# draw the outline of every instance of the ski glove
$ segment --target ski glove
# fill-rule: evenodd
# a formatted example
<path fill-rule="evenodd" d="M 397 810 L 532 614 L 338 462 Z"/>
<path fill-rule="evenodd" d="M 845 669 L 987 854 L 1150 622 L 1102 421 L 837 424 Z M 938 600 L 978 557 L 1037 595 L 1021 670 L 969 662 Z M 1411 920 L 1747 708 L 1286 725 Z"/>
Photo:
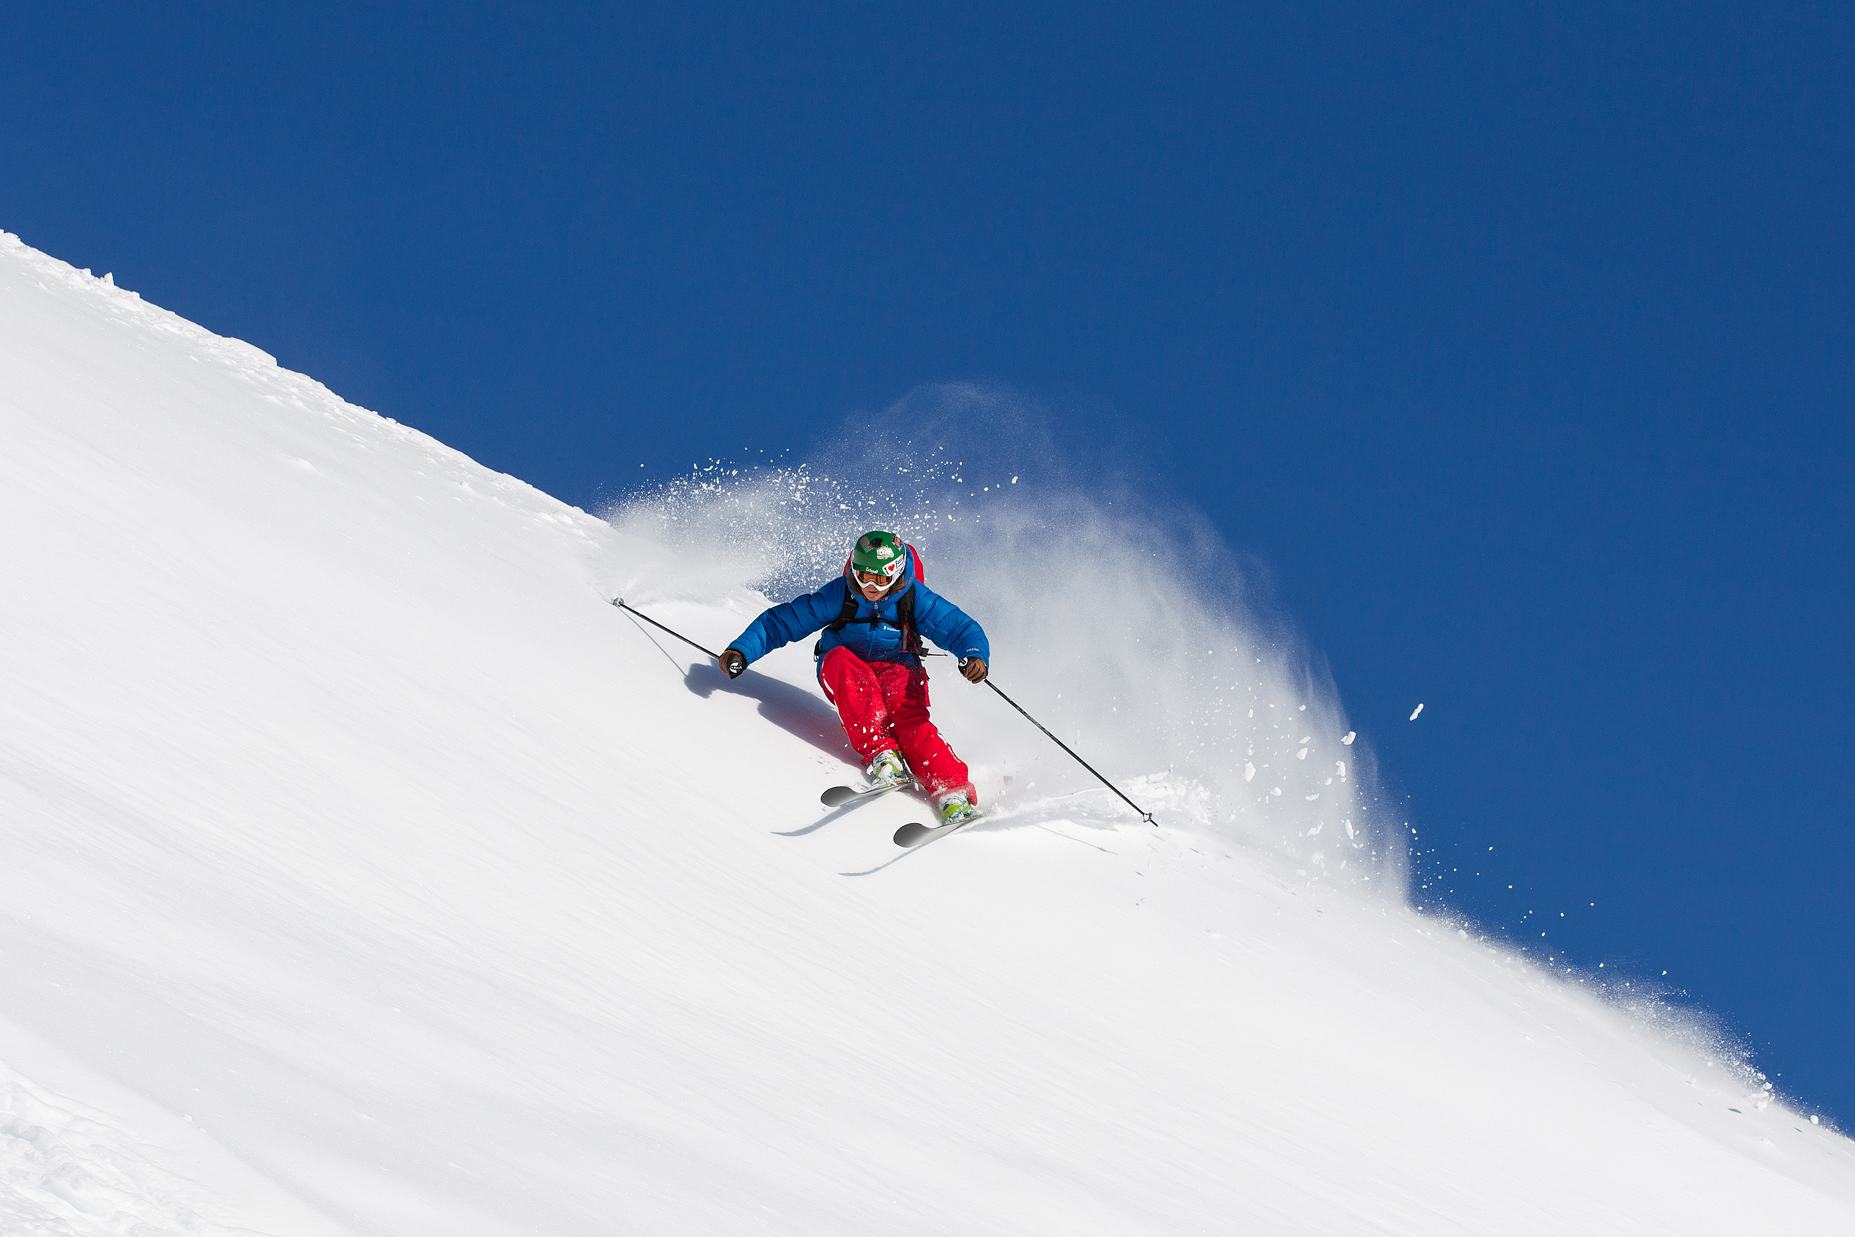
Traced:
<path fill-rule="evenodd" d="M 724 651 L 718 659 L 720 667 L 731 679 L 737 677 L 744 672 L 747 663 L 742 653 L 737 650 L 731 648 Z"/>
<path fill-rule="evenodd" d="M 988 670 L 987 664 L 983 658 L 973 656 L 960 661 L 959 665 L 962 673 L 969 682 L 976 684 L 983 682 L 987 676 Z"/>

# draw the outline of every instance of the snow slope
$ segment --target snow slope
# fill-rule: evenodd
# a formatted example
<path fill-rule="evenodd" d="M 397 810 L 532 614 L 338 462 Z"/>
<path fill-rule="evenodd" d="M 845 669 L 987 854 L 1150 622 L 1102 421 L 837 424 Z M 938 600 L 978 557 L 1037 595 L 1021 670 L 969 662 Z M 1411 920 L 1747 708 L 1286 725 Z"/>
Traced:
<path fill-rule="evenodd" d="M 801 648 L 778 653 L 730 685 L 693 653 L 604 603 L 613 594 L 719 648 L 764 600 L 684 567 L 635 510 L 617 529 L 330 393 L 245 344 L 219 338 L 7 238 L 0 242 L 0 507 L 6 528 L 0 617 L 0 1228 L 9 1234 L 1216 1233 L 1472 1234 L 1855 1232 L 1855 1147 L 1786 1107 L 1702 1038 L 1623 1010 L 1388 893 L 1358 778 L 1327 784 L 1343 721 L 1330 699 L 1263 701 L 1310 712 L 1314 766 L 1282 725 L 1234 715 L 1189 769 L 1155 764 L 1145 722 L 1114 745 L 1115 713 L 1064 713 L 1088 685 L 1014 664 L 1011 621 L 994 630 L 1000 678 L 1052 722 L 1071 720 L 1166 827 L 1139 826 L 986 692 L 937 676 L 940 710 L 999 812 L 970 833 L 905 854 L 887 836 L 922 807 L 899 796 L 826 818 L 815 796 L 852 772 Z M 1341 805 L 1372 846 L 1310 858 Z M 1154 690 L 1176 691 L 1177 649 L 1154 653 Z M 1296 685 L 1267 664 L 1248 690 L 1275 697 Z M 935 582 L 963 601 L 958 557 L 951 553 Z M 1133 721 L 1140 674 L 1115 686 Z"/>

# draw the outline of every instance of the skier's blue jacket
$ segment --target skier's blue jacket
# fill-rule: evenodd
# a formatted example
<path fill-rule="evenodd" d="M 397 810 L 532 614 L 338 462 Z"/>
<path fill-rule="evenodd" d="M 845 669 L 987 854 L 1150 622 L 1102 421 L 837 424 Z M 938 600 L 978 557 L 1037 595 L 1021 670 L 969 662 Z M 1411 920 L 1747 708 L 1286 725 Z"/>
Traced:
<path fill-rule="evenodd" d="M 891 662 L 919 666 L 919 660 L 906 648 L 897 610 L 901 597 L 912 590 L 915 630 L 958 659 L 976 656 L 990 663 L 988 639 L 979 624 L 950 602 L 929 590 L 918 578 L 916 555 L 910 547 L 902 582 L 873 604 L 850 584 L 848 564 L 845 573 L 814 592 L 766 610 L 731 644 L 750 664 L 768 652 L 808 636 L 839 620 L 846 596 L 856 597 L 855 619 L 880 618 L 880 623 L 854 622 L 835 632 L 826 632 L 820 643 L 822 653 L 843 645 L 867 662 Z"/>

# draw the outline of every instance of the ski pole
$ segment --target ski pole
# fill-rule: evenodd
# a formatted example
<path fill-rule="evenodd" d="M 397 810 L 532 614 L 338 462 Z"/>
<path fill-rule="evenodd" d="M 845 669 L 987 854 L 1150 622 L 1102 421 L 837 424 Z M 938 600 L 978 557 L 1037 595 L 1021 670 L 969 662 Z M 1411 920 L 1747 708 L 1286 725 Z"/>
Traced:
<path fill-rule="evenodd" d="M 1099 780 L 1109 789 L 1137 812 L 1146 823 L 1157 826 L 1152 814 L 1143 810 L 1077 754 L 1000 689 L 989 676 L 983 681 L 995 692 Z"/>
<path fill-rule="evenodd" d="M 693 641 L 645 615 L 626 604 L 622 598 L 612 599 L 610 604 L 628 612 L 703 652 L 712 659 L 718 660 L 719 656 Z"/>

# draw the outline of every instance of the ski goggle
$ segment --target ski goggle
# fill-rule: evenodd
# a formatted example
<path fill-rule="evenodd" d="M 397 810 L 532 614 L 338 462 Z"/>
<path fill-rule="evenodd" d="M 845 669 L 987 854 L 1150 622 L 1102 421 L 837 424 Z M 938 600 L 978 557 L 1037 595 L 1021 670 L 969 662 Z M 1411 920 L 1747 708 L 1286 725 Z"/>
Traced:
<path fill-rule="evenodd" d="M 860 586 L 869 585 L 884 589 L 892 586 L 901 574 L 904 564 L 901 559 L 883 568 L 873 571 L 858 570 L 854 572 L 856 581 Z"/>

